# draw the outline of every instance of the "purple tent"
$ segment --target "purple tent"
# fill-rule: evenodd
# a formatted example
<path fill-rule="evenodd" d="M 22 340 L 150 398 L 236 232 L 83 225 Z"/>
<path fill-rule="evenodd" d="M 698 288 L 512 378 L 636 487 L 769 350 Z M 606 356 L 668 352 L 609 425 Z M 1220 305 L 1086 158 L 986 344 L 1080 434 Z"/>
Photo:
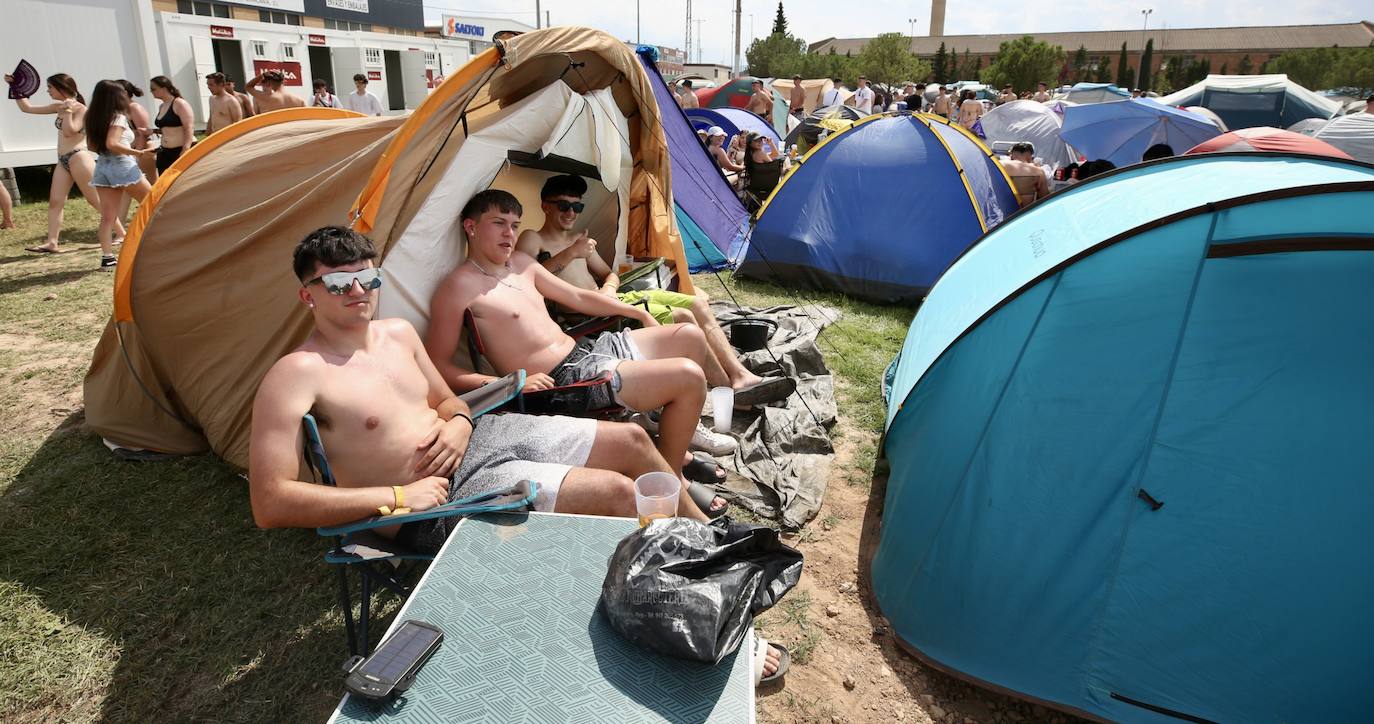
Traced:
<path fill-rule="evenodd" d="M 748 213 L 700 142 L 691 123 L 681 110 L 651 58 L 645 56 L 651 49 L 641 48 L 639 58 L 650 80 L 659 108 L 659 118 L 668 144 L 672 169 L 672 195 L 686 254 L 693 271 L 726 266 L 728 259 L 733 259 L 748 229 Z"/>

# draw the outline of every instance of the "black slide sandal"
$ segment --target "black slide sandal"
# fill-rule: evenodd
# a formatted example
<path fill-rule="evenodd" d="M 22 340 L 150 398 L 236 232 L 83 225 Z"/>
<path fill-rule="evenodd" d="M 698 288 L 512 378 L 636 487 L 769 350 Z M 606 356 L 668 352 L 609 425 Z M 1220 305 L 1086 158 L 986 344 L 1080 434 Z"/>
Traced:
<path fill-rule="evenodd" d="M 713 520 L 725 514 L 729 508 L 728 503 L 717 510 L 712 510 L 710 506 L 718 494 L 711 486 L 698 482 L 691 482 L 688 487 L 689 494 L 696 505 L 708 518 Z"/>

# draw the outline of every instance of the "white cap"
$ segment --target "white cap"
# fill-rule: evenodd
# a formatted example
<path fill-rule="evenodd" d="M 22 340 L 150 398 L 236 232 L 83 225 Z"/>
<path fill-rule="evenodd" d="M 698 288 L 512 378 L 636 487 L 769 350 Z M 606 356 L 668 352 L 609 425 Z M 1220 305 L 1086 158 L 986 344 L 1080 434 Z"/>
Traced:
<path fill-rule="evenodd" d="M 722 136 L 727 136 L 726 132 L 719 126 L 713 126 L 708 129 L 707 133 L 709 137 Z"/>

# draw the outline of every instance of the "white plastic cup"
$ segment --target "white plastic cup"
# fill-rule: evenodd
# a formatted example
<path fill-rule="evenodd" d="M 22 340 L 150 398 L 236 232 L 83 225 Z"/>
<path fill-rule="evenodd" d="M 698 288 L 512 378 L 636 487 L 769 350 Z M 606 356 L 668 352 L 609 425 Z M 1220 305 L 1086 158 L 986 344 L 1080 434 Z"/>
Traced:
<path fill-rule="evenodd" d="M 652 520 L 675 517 L 677 512 L 679 496 L 681 491 L 681 483 L 678 477 L 670 473 L 660 472 L 651 472 L 639 476 L 634 482 L 636 508 L 640 527 L 646 527 Z"/>
<path fill-rule="evenodd" d="M 727 386 L 711 388 L 709 395 L 712 407 L 714 430 L 719 433 L 730 433 L 731 429 L 733 413 L 733 401 L 734 393 L 732 388 Z"/>

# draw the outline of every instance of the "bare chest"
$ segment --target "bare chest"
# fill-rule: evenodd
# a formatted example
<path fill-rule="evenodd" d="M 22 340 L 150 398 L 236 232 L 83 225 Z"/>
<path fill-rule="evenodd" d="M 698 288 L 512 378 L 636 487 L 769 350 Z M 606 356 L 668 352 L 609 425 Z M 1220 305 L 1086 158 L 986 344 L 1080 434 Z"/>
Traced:
<path fill-rule="evenodd" d="M 393 426 L 398 416 L 408 416 L 421 406 L 428 407 L 428 383 L 413 360 L 401 353 L 393 355 L 359 355 L 338 367 L 332 368 L 324 373 L 322 387 L 314 412 L 324 426 L 337 432 L 366 432 Z"/>

